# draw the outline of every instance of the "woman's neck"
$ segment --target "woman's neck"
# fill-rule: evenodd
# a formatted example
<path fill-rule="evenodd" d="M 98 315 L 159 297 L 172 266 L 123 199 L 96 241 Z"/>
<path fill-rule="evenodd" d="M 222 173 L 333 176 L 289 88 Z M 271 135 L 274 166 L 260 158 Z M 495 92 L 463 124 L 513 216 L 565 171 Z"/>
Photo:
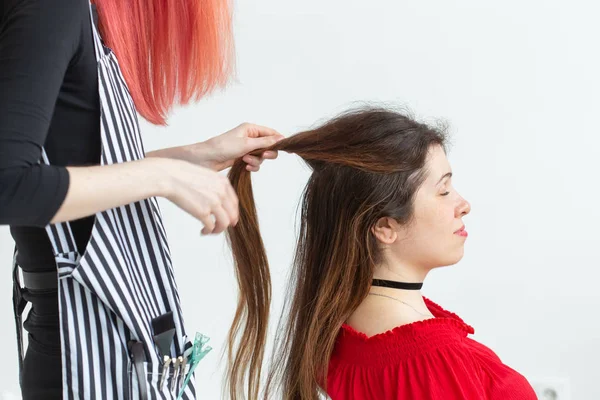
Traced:
<path fill-rule="evenodd" d="M 419 321 L 434 318 L 427 307 L 419 290 L 403 290 L 381 287 L 372 287 L 369 293 L 363 301 L 346 322 L 356 330 L 370 336 L 388 331 L 402 325 L 405 325 Z"/>
<path fill-rule="evenodd" d="M 346 322 L 353 328 L 370 336 L 387 331 L 396 327 L 428 319 L 434 318 L 426 305 L 420 290 L 408 290 L 377 286 L 372 286 L 367 296 Z M 417 269 L 401 268 L 391 268 L 387 266 L 379 266 L 376 270 L 373 278 L 383 280 L 408 283 L 422 283 L 428 273 L 420 273 Z"/>
<path fill-rule="evenodd" d="M 398 261 L 390 261 L 388 262 L 384 262 L 379 265 L 375 266 L 373 279 L 379 279 L 397 281 L 411 283 L 423 283 L 429 271 L 425 268 L 421 268 Z"/>

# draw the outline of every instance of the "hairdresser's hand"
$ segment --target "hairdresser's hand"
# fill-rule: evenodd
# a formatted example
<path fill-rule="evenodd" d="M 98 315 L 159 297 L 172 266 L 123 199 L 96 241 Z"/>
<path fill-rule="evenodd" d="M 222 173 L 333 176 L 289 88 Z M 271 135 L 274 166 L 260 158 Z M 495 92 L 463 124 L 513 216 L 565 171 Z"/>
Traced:
<path fill-rule="evenodd" d="M 159 164 L 155 177 L 162 182 L 162 189 L 160 194 L 203 223 L 202 234 L 214 234 L 221 233 L 231 225 L 235 226 L 239 218 L 239 209 L 238 198 L 227 177 L 213 170 L 181 160 L 165 159 L 158 158 L 155 163 Z"/>
<path fill-rule="evenodd" d="M 189 150 L 192 154 L 196 154 L 195 158 L 198 164 L 205 166 L 217 171 L 221 171 L 232 166 L 235 160 L 241 158 L 247 165 L 247 170 L 255 172 L 259 170 L 261 165 L 265 159 L 275 159 L 279 154 L 275 151 L 266 151 L 258 156 L 249 155 L 252 151 L 269 147 L 285 137 L 273 129 L 252 124 L 245 123 L 225 133 L 198 144 L 192 146 Z"/>

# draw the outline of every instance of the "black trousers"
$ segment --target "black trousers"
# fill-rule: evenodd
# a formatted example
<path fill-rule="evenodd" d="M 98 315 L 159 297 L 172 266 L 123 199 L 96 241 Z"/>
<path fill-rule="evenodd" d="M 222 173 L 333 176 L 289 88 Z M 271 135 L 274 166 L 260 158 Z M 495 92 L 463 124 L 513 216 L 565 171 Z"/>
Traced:
<path fill-rule="evenodd" d="M 62 375 L 59 318 L 58 307 L 58 295 L 57 290 L 37 291 L 30 291 L 23 295 L 31 304 L 31 309 L 24 323 L 24 328 L 28 333 L 28 344 L 24 360 L 24 367 L 22 373 L 22 394 L 23 400 L 62 400 Z"/>

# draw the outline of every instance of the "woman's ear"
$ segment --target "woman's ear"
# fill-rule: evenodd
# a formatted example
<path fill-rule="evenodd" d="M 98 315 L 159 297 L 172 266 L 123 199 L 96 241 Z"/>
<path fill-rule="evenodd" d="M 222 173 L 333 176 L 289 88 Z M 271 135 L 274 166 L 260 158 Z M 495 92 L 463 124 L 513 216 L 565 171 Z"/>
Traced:
<path fill-rule="evenodd" d="M 388 217 L 381 217 L 372 228 L 372 232 L 378 240 L 380 242 L 387 245 L 392 244 L 397 240 L 398 236 L 398 231 L 400 227 L 397 221 L 392 218 Z"/>

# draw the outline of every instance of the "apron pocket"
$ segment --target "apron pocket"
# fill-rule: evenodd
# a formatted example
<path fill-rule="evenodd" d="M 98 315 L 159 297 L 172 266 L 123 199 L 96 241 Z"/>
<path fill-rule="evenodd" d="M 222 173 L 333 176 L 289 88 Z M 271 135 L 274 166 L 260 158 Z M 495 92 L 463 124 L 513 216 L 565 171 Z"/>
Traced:
<path fill-rule="evenodd" d="M 148 390 L 150 389 L 152 393 L 160 393 L 164 395 L 169 399 L 176 399 L 184 386 L 188 386 L 185 381 L 190 368 L 189 356 L 194 343 L 186 337 L 183 338 L 184 350 L 180 357 L 171 358 L 166 369 L 164 367 L 164 361 L 161 359 L 158 364 L 154 365 L 146 360 L 142 342 L 132 340 L 129 344 L 130 359 L 128 364 L 129 388 L 129 400 L 144 400 L 148 399 Z M 163 371 L 166 371 L 164 379 L 163 378 Z M 185 349 L 189 349 L 186 354 Z M 187 358 L 183 356 L 187 354 Z"/>
<path fill-rule="evenodd" d="M 131 360 L 128 364 L 129 390 L 129 400 L 144 400 L 149 399 L 148 390 L 152 387 L 152 393 L 160 393 L 165 395 L 169 399 L 176 399 L 183 385 L 185 376 L 181 374 L 181 368 L 177 369 L 177 373 L 172 364 L 170 364 L 167 370 L 167 374 L 161 387 L 162 371 L 162 365 L 158 367 L 158 370 L 153 372 L 149 362 L 136 363 Z"/>

